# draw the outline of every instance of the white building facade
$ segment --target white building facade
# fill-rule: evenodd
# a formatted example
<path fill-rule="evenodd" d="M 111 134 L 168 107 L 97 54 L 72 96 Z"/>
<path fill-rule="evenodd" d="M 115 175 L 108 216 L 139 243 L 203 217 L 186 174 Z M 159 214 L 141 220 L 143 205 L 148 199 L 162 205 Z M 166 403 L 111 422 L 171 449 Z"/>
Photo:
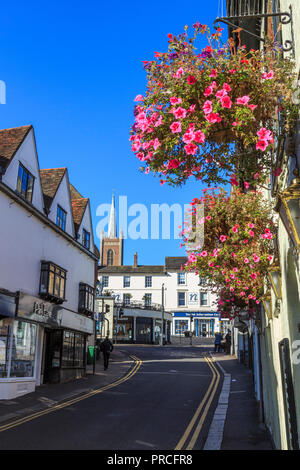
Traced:
<path fill-rule="evenodd" d="M 47 382 L 56 383 L 84 375 L 86 359 L 86 339 L 94 330 L 93 312 L 94 308 L 95 268 L 97 261 L 93 238 L 93 231 L 89 200 L 82 197 L 69 182 L 67 168 L 40 170 L 37 154 L 34 131 L 31 125 L 18 128 L 0 130 L 0 213 L 1 217 L 0 246 L 0 399 L 10 399 L 34 391 L 36 386 Z"/>
<path fill-rule="evenodd" d="M 227 321 L 220 321 L 220 316 L 216 309 L 215 296 L 194 273 L 183 271 L 183 265 L 187 262 L 187 257 L 165 257 L 165 265 L 137 265 L 137 259 L 136 253 L 133 266 L 113 266 L 99 267 L 99 280 L 103 290 L 114 296 L 116 304 L 119 304 L 128 309 L 138 305 L 146 309 L 151 308 L 161 312 L 163 304 L 165 314 L 168 319 L 168 324 L 164 333 L 170 342 L 172 336 L 179 336 L 189 332 L 197 336 L 213 336 L 218 331 L 225 331 Z M 134 341 L 135 325 L 128 324 L 129 334 L 126 339 Z M 156 343 L 160 328 L 156 328 L 157 334 L 152 333 L 151 340 Z M 161 313 L 157 313 L 157 319 L 161 319 Z"/>

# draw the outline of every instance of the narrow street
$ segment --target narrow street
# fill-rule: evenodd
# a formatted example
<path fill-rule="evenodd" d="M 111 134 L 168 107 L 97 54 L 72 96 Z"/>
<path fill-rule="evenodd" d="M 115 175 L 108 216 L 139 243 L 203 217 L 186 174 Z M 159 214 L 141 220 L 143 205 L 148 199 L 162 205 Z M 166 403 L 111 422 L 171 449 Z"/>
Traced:
<path fill-rule="evenodd" d="M 209 351 L 211 347 L 148 347 L 130 345 L 118 347 L 123 351 L 135 358 L 135 362 L 126 376 L 127 380 L 119 380 L 117 385 L 94 395 L 75 400 L 63 408 L 42 414 L 28 421 L 23 419 L 18 425 L 11 427 L 0 426 L 0 449 L 64 449 L 73 450 L 77 449 L 134 450 L 154 450 L 164 449 L 173 450 L 201 450 L 205 443 L 223 381 L 223 374 L 210 358 Z"/>

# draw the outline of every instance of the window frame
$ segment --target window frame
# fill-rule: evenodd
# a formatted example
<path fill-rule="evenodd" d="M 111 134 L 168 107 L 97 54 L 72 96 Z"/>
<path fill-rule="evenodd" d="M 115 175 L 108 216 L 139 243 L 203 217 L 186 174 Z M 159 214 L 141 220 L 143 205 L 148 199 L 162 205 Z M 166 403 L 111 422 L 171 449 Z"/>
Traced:
<path fill-rule="evenodd" d="M 66 300 L 65 296 L 67 276 L 67 270 L 50 261 L 41 261 L 41 269 L 39 291 L 39 296 L 48 300 L 53 301 L 56 303 L 62 303 Z M 59 295 L 56 295 L 57 278 L 59 278 Z M 61 280 L 64 280 L 63 287 L 61 284 Z M 52 292 L 50 289 L 50 285 L 52 285 Z M 61 296 L 62 292 L 62 286 L 63 288 L 63 296 Z M 46 273 L 46 277 L 44 279 L 44 273 Z M 45 290 L 42 290 L 42 285 L 43 285 Z"/>
<path fill-rule="evenodd" d="M 152 276 L 150 275 L 146 275 L 145 278 L 145 288 L 152 288 Z M 147 281 L 151 280 L 150 281 L 150 282 Z"/>
<path fill-rule="evenodd" d="M 56 225 L 64 231 L 66 231 L 66 227 L 67 213 L 58 203 L 57 205 L 56 223 Z M 65 219 L 61 218 L 60 214 L 63 214 Z M 61 221 L 63 221 L 62 225 L 61 222 Z"/>
<path fill-rule="evenodd" d="M 177 275 L 177 285 L 186 285 L 186 273 L 182 272 L 178 272 Z M 184 282 L 180 282 L 180 276 L 184 276 Z"/>
<path fill-rule="evenodd" d="M 94 311 L 95 303 L 95 288 L 85 283 L 81 282 L 79 285 L 78 307 L 78 312 L 87 315 L 93 315 Z M 91 301 L 92 303 L 92 309 L 90 308 L 91 306 Z"/>
<path fill-rule="evenodd" d="M 130 276 L 124 275 L 123 278 L 123 288 L 130 288 L 130 280 Z M 125 280 L 125 279 L 126 277 L 129 281 L 129 283 L 127 286 Z"/>
<path fill-rule="evenodd" d="M 147 292 L 147 293 L 144 294 L 144 306 L 147 307 L 151 307 L 152 301 L 152 293 Z"/>
<path fill-rule="evenodd" d="M 109 276 L 107 275 L 102 275 L 102 287 L 107 287 L 105 288 L 109 287 Z M 104 282 L 104 279 L 108 281 L 106 282 Z"/>
<path fill-rule="evenodd" d="M 107 250 L 106 256 L 107 266 L 113 266 L 114 264 L 114 258 L 115 254 L 113 249 L 109 248 L 111 249 Z M 112 262 L 110 263 L 109 261 L 111 257 Z"/>
<path fill-rule="evenodd" d="M 208 292 L 206 291 L 201 291 L 200 294 L 200 306 L 209 306 L 209 299 Z M 205 295 L 206 293 L 206 303 L 203 303 L 202 296 Z"/>
<path fill-rule="evenodd" d="M 19 161 L 19 166 L 17 180 L 17 186 L 16 191 L 18 195 L 19 195 L 28 202 L 32 203 L 34 186 L 35 178 L 29 170 L 20 162 Z M 23 177 L 24 173 L 27 176 L 26 181 L 26 189 L 25 194 L 22 193 Z M 29 185 L 28 184 L 29 180 L 28 177 L 30 177 L 30 181 L 32 181 L 32 185 L 31 190 L 28 190 Z M 22 170 L 22 175 L 20 175 L 20 170 Z M 30 193 L 30 199 L 28 196 Z M 19 182 L 20 180 L 20 184 L 19 186 Z M 20 185 L 20 190 L 19 188 Z"/>
<path fill-rule="evenodd" d="M 90 232 L 89 232 L 85 229 L 83 227 L 82 234 L 82 243 L 85 248 L 89 250 L 90 248 L 91 236 Z M 88 239 L 88 244 L 86 244 L 86 242 Z M 88 235 L 88 237 L 85 236 Z"/>
<path fill-rule="evenodd" d="M 177 303 L 178 307 L 186 307 L 186 292 L 184 291 L 178 291 L 177 294 Z M 183 293 L 184 297 L 184 304 L 180 304 L 179 299 L 181 293 L 181 296 Z"/>

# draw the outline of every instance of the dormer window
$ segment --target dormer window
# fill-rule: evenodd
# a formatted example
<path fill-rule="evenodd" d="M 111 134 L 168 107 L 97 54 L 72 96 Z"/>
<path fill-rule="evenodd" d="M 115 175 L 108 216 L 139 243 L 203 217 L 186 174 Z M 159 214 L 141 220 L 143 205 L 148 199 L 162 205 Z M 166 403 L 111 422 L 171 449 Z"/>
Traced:
<path fill-rule="evenodd" d="M 34 178 L 32 174 L 20 164 L 19 167 L 18 177 L 17 182 L 17 192 L 25 199 L 30 202 L 32 202 L 33 188 L 34 182 Z"/>
<path fill-rule="evenodd" d="M 84 247 L 88 249 L 90 249 L 90 232 L 89 232 L 84 229 L 83 228 L 82 238 L 82 242 Z"/>
<path fill-rule="evenodd" d="M 46 300 L 53 301 L 57 303 L 63 303 L 65 300 L 66 270 L 65 270 L 51 262 L 42 261 L 41 266 L 41 274 L 39 294 Z"/>
<path fill-rule="evenodd" d="M 56 222 L 57 226 L 61 228 L 64 232 L 66 228 L 66 222 L 67 212 L 58 205 L 57 206 L 57 218 Z"/>

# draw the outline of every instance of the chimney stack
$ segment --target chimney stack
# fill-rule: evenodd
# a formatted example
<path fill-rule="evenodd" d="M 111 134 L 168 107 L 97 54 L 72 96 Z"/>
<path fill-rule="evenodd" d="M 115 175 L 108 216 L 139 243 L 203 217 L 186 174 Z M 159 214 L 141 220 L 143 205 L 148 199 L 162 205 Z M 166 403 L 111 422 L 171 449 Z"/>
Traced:
<path fill-rule="evenodd" d="M 137 252 L 135 252 L 134 255 L 134 266 L 136 269 L 137 265 Z"/>

